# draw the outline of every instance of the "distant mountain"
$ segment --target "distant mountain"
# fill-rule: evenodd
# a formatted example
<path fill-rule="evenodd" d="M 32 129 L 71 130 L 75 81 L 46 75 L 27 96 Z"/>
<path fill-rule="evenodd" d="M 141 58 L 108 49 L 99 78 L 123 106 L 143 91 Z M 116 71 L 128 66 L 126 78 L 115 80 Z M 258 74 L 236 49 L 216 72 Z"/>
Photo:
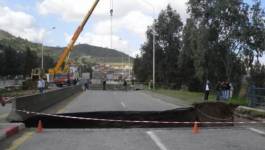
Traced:
<path fill-rule="evenodd" d="M 119 63 L 123 61 L 121 60 L 126 60 L 130 57 L 132 60 L 132 57 L 131 57 L 124 53 L 113 49 L 104 48 L 90 45 L 86 44 L 80 44 L 75 46 L 71 54 L 71 58 L 76 59 L 79 57 L 88 56 L 87 58 L 91 58 L 92 62 L 101 63 L 103 62 L 108 63 Z M 40 56 L 41 54 L 41 49 L 42 45 L 38 43 L 34 43 L 19 37 L 16 37 L 2 30 L 0 30 L 0 44 L 3 45 L 10 46 L 15 49 L 19 51 L 24 51 L 28 47 L 32 48 L 30 49 L 34 51 L 36 51 Z M 51 56 L 56 60 L 64 48 L 62 47 L 53 47 L 45 46 L 44 49 L 44 53 L 45 55 L 49 55 Z"/>
<path fill-rule="evenodd" d="M 126 60 L 127 59 L 130 57 L 131 60 L 133 58 L 128 55 L 119 51 L 112 49 L 99 47 L 86 44 L 80 44 L 75 46 L 71 54 L 71 58 L 76 59 L 77 57 L 84 56 L 90 56 L 94 61 L 101 62 L 122 62 L 122 59 Z M 65 48 L 57 47 L 47 47 L 46 49 L 52 53 L 58 56 L 63 50 Z"/>

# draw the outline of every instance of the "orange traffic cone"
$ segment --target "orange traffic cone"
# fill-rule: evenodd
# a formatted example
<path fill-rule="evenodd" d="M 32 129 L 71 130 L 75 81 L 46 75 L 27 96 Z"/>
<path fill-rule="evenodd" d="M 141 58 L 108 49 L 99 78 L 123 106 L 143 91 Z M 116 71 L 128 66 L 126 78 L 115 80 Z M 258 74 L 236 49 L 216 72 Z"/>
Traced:
<path fill-rule="evenodd" d="M 39 133 L 43 132 L 43 128 L 42 121 L 40 120 L 38 121 L 38 125 L 36 131 L 38 133 Z"/>
<path fill-rule="evenodd" d="M 199 131 L 198 122 L 194 122 L 193 128 L 192 129 L 192 133 L 195 134 L 199 133 Z"/>

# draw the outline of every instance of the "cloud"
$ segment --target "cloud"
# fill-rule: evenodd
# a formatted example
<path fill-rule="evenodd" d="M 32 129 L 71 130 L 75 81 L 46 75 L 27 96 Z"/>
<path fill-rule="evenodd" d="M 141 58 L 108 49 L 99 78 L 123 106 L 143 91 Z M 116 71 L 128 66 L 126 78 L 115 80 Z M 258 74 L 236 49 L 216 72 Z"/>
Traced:
<path fill-rule="evenodd" d="M 146 15 L 139 11 L 131 11 L 126 15 L 121 18 L 114 18 L 113 23 L 113 30 L 114 34 L 115 32 L 117 33 L 120 31 L 125 30 L 130 33 L 133 34 L 135 34 L 144 40 L 146 30 L 148 25 L 152 24 L 152 17 Z M 108 20 L 104 20 L 96 23 L 92 30 L 94 32 L 98 34 L 103 34 L 110 33 L 110 21 Z M 138 18 L 141 18 L 141 21 L 136 21 L 140 19 Z"/>
<path fill-rule="evenodd" d="M 43 29 L 39 29 L 34 26 L 34 18 L 30 15 L 26 13 L 18 11 L 11 10 L 10 8 L 0 6 L 0 29 L 4 30 L 16 36 L 17 36 L 36 42 L 40 42 L 42 38 L 44 35 L 44 31 Z"/>
<path fill-rule="evenodd" d="M 144 42 L 145 38 L 145 33 L 147 29 L 147 26 L 151 25 L 153 21 L 153 14 L 156 18 L 160 11 L 165 8 L 169 3 L 179 13 L 183 21 L 188 17 L 186 10 L 187 6 L 186 5 L 187 0 L 151 0 L 153 1 L 145 0 L 113 0 L 114 17 L 113 18 L 113 43 L 119 43 L 117 40 L 121 37 L 126 44 L 115 44 L 113 48 L 119 49 L 127 47 L 132 50 L 125 50 L 127 54 L 135 55 L 135 53 L 139 53 L 140 45 Z M 39 2 L 37 6 L 40 14 L 45 15 L 56 15 L 60 17 L 67 22 L 79 22 L 91 6 L 94 0 L 87 1 L 87 0 L 44 0 Z M 110 0 L 101 0 L 95 10 L 92 17 L 93 21 L 92 27 L 87 31 L 80 36 L 79 42 L 90 44 L 98 46 L 109 47 L 110 39 L 110 19 L 109 21 Z M 132 37 L 137 38 L 137 40 L 132 39 Z M 138 40 L 138 43 L 134 42 Z"/>
<path fill-rule="evenodd" d="M 155 14 L 157 14 L 169 4 L 171 4 L 171 6 L 179 12 L 183 19 L 187 17 L 186 8 L 188 7 L 186 6 L 187 0 L 152 0 L 152 2 L 147 2 L 150 0 L 113 0 L 113 5 L 114 13 L 115 17 L 122 17 L 128 13 L 132 11 L 140 11 L 152 15 L 153 11 L 153 7 L 155 11 Z M 69 21 L 76 21 L 80 20 L 92 5 L 92 3 L 95 1 L 91 0 L 90 1 L 84 0 L 44 0 L 37 4 L 39 13 L 44 15 L 53 14 L 57 15 L 63 18 L 64 20 Z M 104 19 L 109 16 L 110 4 L 110 0 L 101 0 L 95 10 L 94 15 L 98 16 L 106 16 L 101 19 Z"/>

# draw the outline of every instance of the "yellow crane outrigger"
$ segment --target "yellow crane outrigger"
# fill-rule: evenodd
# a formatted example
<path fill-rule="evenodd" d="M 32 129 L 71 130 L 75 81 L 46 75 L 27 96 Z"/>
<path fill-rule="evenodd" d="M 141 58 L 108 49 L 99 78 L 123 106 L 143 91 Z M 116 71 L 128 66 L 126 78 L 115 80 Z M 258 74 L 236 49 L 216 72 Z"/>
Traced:
<path fill-rule="evenodd" d="M 58 59 L 54 68 L 48 70 L 48 73 L 54 77 L 59 74 L 68 73 L 69 71 L 68 59 L 69 59 L 71 51 L 73 50 L 73 47 L 79 36 L 81 32 L 82 32 L 85 25 L 92 14 L 93 12 L 100 0 L 95 0 L 95 1 L 90 9 L 85 16 L 83 20 L 74 33 L 67 46 L 61 54 L 60 53 L 59 59 Z"/>

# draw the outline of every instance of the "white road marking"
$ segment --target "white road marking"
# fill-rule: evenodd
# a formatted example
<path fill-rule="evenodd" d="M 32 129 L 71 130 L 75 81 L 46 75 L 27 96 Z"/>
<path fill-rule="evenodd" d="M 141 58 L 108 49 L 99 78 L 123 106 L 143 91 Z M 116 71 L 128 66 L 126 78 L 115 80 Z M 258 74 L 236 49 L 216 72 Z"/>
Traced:
<path fill-rule="evenodd" d="M 121 104 L 125 109 L 126 106 L 124 102 L 121 102 Z"/>
<path fill-rule="evenodd" d="M 265 132 L 262 131 L 254 128 L 248 128 L 248 129 L 261 135 L 264 135 L 265 137 Z"/>
<path fill-rule="evenodd" d="M 157 135 L 155 135 L 155 133 L 151 131 L 148 131 L 146 132 L 156 144 L 160 149 L 161 150 L 167 150 L 167 149 L 163 143 L 161 141 Z"/>

